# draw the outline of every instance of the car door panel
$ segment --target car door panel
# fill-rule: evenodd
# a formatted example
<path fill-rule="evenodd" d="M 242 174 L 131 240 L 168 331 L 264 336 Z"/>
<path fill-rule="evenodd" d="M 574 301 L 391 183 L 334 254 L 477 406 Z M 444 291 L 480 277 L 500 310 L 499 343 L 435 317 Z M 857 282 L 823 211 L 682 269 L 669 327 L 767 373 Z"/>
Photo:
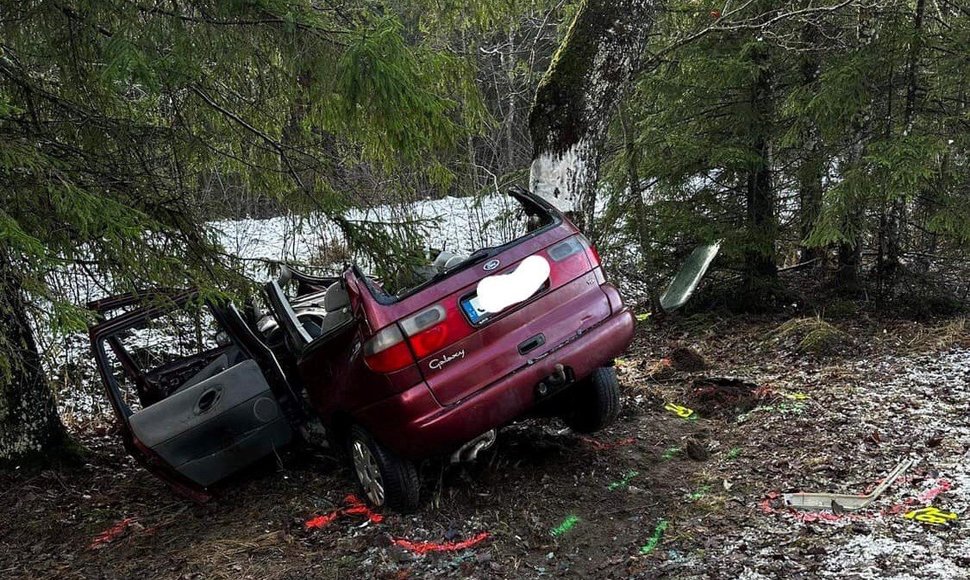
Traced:
<path fill-rule="evenodd" d="M 190 292 L 174 298 L 166 307 L 152 306 L 131 310 L 92 327 L 90 333 L 93 351 L 112 406 L 122 423 L 122 436 L 129 452 L 155 473 L 181 491 L 199 499 L 199 491 L 272 453 L 292 440 L 292 426 L 279 397 L 287 398 L 292 391 L 271 352 L 250 332 L 236 308 L 207 307 L 218 330 L 226 333 L 232 343 L 212 348 L 199 347 L 200 352 L 176 358 L 149 370 L 138 366 L 146 357 L 133 356 L 124 342 L 133 329 L 142 328 L 186 305 L 196 297 Z M 112 306 L 132 306 L 130 299 L 116 298 L 105 301 Z M 133 388 L 141 402 L 133 408 L 125 401 Z M 147 385 L 155 396 L 145 399 L 142 392 Z"/>
<path fill-rule="evenodd" d="M 267 455 L 290 441 L 292 433 L 275 397 L 257 364 L 249 359 L 187 388 L 178 391 L 165 399 L 133 414 L 130 419 L 132 431 L 137 439 L 175 469 L 199 485 L 208 486 L 226 477 L 243 465 Z"/>

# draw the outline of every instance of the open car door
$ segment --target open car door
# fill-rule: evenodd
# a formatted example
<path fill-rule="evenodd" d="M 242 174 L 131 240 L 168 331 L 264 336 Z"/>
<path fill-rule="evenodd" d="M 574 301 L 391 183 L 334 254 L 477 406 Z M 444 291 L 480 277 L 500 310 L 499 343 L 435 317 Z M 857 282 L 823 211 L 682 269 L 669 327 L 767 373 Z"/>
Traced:
<path fill-rule="evenodd" d="M 101 315 L 102 321 L 89 329 L 92 348 L 110 403 L 119 420 L 128 452 L 175 488 L 198 499 L 207 499 L 206 488 L 272 453 L 292 440 L 293 423 L 300 420 L 299 401 L 271 350 L 260 339 L 234 306 L 219 307 L 200 302 L 194 292 L 166 292 L 155 295 L 149 306 L 134 308 L 145 299 L 130 295 L 110 298 L 88 305 Z"/>

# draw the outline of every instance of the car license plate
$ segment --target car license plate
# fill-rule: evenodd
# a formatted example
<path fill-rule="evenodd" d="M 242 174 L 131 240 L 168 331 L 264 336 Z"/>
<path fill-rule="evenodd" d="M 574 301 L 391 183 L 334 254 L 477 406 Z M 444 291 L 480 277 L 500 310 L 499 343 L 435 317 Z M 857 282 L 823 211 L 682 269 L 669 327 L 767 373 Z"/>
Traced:
<path fill-rule="evenodd" d="M 474 295 L 460 300 L 461 309 L 465 312 L 472 324 L 477 324 L 486 318 L 488 313 L 479 305 L 478 295 Z"/>

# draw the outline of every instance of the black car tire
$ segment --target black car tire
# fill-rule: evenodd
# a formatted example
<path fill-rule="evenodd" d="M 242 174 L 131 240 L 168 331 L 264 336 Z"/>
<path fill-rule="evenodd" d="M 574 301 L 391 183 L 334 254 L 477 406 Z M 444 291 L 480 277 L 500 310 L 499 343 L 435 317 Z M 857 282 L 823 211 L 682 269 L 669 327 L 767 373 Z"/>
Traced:
<path fill-rule="evenodd" d="M 563 422 L 575 431 L 583 433 L 592 433 L 608 427 L 618 418 L 620 406 L 619 386 L 614 367 L 598 367 L 592 375 L 572 387 L 572 395 L 567 412 L 562 415 Z"/>
<path fill-rule="evenodd" d="M 354 476 L 365 498 L 377 507 L 388 507 L 399 512 L 406 513 L 414 511 L 419 505 L 420 482 L 416 465 L 411 461 L 401 457 L 375 440 L 364 428 L 356 425 L 351 430 L 346 443 Z M 369 451 L 380 474 L 383 491 L 383 502 L 376 501 L 372 494 L 368 494 L 368 483 L 363 480 L 357 467 L 358 458 L 354 456 L 357 444 L 365 446 Z"/>

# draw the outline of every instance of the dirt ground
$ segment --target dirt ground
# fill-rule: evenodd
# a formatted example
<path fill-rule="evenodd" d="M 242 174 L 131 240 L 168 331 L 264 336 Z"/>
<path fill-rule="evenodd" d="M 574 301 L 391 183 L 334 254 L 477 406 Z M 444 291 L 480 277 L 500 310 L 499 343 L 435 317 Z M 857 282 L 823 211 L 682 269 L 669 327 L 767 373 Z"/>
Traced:
<path fill-rule="evenodd" d="M 352 488 L 349 470 L 326 451 L 293 450 L 225 485 L 216 499 L 203 507 L 179 498 L 128 459 L 108 429 L 91 429 L 75 434 L 90 451 L 87 465 L 77 468 L 0 474 L 0 578 L 306 578 L 538 577 L 657 578 L 970 578 L 970 511 L 970 326 L 957 319 L 926 324 L 865 318 L 835 324 L 841 332 L 823 355 L 806 354 L 797 333 L 774 332 L 785 320 L 702 317 L 663 323 L 643 321 L 631 351 L 617 362 L 625 400 L 619 423 L 594 437 L 579 436 L 554 423 L 528 422 L 503 429 L 496 445 L 473 464 L 446 467 L 430 464 L 423 469 L 426 502 L 419 512 L 408 517 L 386 512 L 378 523 L 361 514 L 346 514 L 321 527 L 308 530 L 306 521 L 341 507 Z M 868 510 L 852 513 L 804 513 L 785 508 L 780 493 L 798 491 L 866 493 L 903 458 L 916 461 Z M 925 505 L 956 514 L 955 523 L 934 526 L 904 516 Z M 476 543 L 465 549 L 420 554 L 394 541 Z M 694 348 L 706 362 L 705 368 L 688 372 L 678 348 Z"/>

